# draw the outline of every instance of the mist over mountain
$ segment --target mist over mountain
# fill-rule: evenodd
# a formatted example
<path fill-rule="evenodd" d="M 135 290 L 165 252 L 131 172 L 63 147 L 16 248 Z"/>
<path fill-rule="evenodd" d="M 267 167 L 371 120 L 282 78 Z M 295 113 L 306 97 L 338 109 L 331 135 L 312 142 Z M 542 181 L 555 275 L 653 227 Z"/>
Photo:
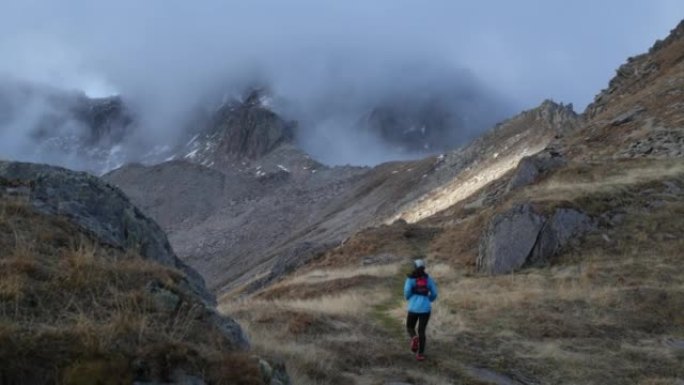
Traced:
<path fill-rule="evenodd" d="M 134 117 L 121 98 L 114 96 L 102 98 L 89 98 L 81 92 L 74 90 L 68 91 L 48 86 L 9 80 L 0 81 L 0 157 L 5 157 L 10 159 L 59 164 L 67 167 L 96 171 L 108 169 L 118 166 L 125 160 L 125 154 L 121 153 L 124 142 L 133 129 Z"/>
<path fill-rule="evenodd" d="M 234 74 L 217 74 L 218 81 L 195 91 L 175 90 L 163 95 L 143 96 L 135 90 L 89 98 L 89 91 L 9 78 L 0 81 L 3 104 L 2 154 L 8 157 L 60 164 L 75 168 L 90 168 L 82 164 L 93 161 L 65 149 L 53 146 L 46 152 L 42 140 L 47 137 L 93 144 L 91 130 L 100 130 L 96 123 L 77 115 L 76 110 L 90 108 L 86 99 L 95 100 L 115 97 L 121 107 L 134 112 L 135 117 L 119 122 L 111 122 L 109 129 L 116 132 L 106 144 L 116 147 L 113 154 L 100 155 L 105 170 L 127 161 L 162 160 L 149 152 L 165 155 L 164 150 L 178 145 L 196 125 L 199 117 L 209 117 L 224 104 L 244 99 L 251 89 L 261 89 L 266 107 L 288 119 L 297 122 L 296 140 L 302 148 L 323 163 L 367 165 L 390 160 L 413 158 L 461 145 L 475 134 L 512 114 L 515 106 L 468 71 L 432 64 L 440 60 L 420 60 L 399 56 L 381 58 L 368 56 L 363 64 L 356 59 L 362 55 L 351 54 L 350 58 L 334 62 L 329 57 L 315 64 L 304 60 L 287 66 L 305 70 L 289 73 L 279 68 L 264 68 L 236 79 Z M 80 152 L 93 152 L 89 149 Z"/>
<path fill-rule="evenodd" d="M 0 157 L 54 163 L 80 169 L 103 171 L 131 161 L 156 162 L 166 159 L 169 150 L 188 137 L 198 118 L 219 110 L 225 103 L 241 99 L 252 87 L 267 89 L 267 107 L 289 121 L 296 121 L 295 138 L 300 147 L 324 164 L 376 164 L 388 160 L 412 158 L 461 145 L 483 130 L 524 107 L 534 106 L 548 97 L 585 106 L 613 68 L 629 53 L 638 51 L 669 28 L 682 6 L 678 2 L 619 3 L 623 14 L 615 33 L 596 34 L 613 9 L 611 5 L 594 6 L 590 15 L 579 6 L 573 8 L 524 2 L 512 5 L 494 3 L 481 5 L 382 1 L 327 4 L 309 0 L 282 2 L 268 0 L 251 3 L 209 1 L 199 5 L 177 1 L 122 1 L 104 4 L 73 0 L 58 3 L 41 0 L 0 4 L 0 70 L 1 96 Z M 107 125 L 118 133 L 93 148 L 91 122 L 74 113 L 74 103 L 89 107 L 95 99 L 116 96 L 129 118 Z M 53 125 L 48 132 L 55 138 L 77 137 L 78 146 L 43 146 L 45 121 Z M 39 91 L 17 97 L 14 92 L 19 84 Z M 575 21 L 580 20 L 586 28 L 575 31 Z M 634 39 L 622 39 L 623 35 L 633 30 Z M 563 12 L 563 21 L 553 16 Z"/>
<path fill-rule="evenodd" d="M 365 72 L 360 63 L 342 61 L 333 65 L 323 77 L 303 93 L 294 85 L 275 82 L 273 108 L 284 115 L 299 122 L 297 140 L 300 146 L 318 160 L 330 164 L 343 164 L 370 165 L 390 160 L 407 159 L 452 148 L 472 138 L 475 133 L 480 132 L 515 112 L 515 103 L 488 86 L 468 70 L 439 65 L 437 59 L 411 59 L 406 56 L 373 61 L 367 59 Z"/>

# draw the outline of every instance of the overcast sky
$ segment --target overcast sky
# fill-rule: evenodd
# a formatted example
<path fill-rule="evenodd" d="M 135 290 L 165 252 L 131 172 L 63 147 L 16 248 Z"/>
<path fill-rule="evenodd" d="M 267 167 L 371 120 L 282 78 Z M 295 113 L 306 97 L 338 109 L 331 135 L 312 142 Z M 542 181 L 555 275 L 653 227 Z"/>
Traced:
<path fill-rule="evenodd" d="M 614 71 L 628 56 L 643 52 L 658 38 L 664 38 L 684 15 L 684 1 L 675 0 L 487 1 L 391 0 L 323 1 L 319 0 L 223 1 L 126 0 L 108 1 L 78 0 L 3 0 L 0 4 L 0 71 L 62 85 L 88 87 L 91 93 L 106 92 L 107 88 L 127 88 L 142 83 L 150 87 L 162 87 L 164 92 L 200 84 L 226 68 L 262 61 L 267 65 L 292 65 L 308 56 L 314 61 L 333 54 L 392 58 L 396 55 L 421 55 L 442 63 L 468 69 L 489 85 L 519 100 L 523 106 L 532 106 L 549 97 L 583 108 L 608 81 Z"/>
<path fill-rule="evenodd" d="M 65 88 L 79 88 L 96 97 L 117 92 L 137 102 L 148 122 L 145 130 L 156 135 L 167 130 L 193 107 L 192 102 L 208 92 L 238 82 L 265 81 L 281 96 L 297 101 L 299 110 L 322 110 L 335 101 L 333 108 L 354 108 L 350 101 L 393 92 L 407 84 L 422 82 L 424 87 L 449 78 L 448 87 L 475 90 L 492 101 L 493 116 L 534 107 L 547 98 L 573 104 L 579 112 L 607 85 L 616 68 L 630 56 L 645 52 L 656 39 L 664 38 L 684 16 L 684 0 L 584 0 L 562 1 L 526 0 L 345 0 L 335 1 L 313 0 L 180 0 L 1 0 L 0 5 L 0 76 L 26 79 Z"/>

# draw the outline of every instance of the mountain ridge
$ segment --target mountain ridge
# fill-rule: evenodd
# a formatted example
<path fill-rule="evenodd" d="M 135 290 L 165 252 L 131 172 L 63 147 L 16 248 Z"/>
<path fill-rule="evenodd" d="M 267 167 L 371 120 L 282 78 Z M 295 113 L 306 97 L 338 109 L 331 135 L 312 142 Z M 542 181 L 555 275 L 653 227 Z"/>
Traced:
<path fill-rule="evenodd" d="M 684 232 L 684 152 L 684 35 L 682 22 L 661 44 L 627 63 L 585 113 L 570 119 L 572 128 L 558 132 L 552 126 L 531 131 L 528 122 L 545 115 L 535 111 L 517 116 L 518 125 L 501 125 L 465 150 L 446 154 L 441 163 L 453 167 L 452 173 L 442 171 L 445 179 L 401 208 L 398 215 L 355 232 L 342 243 L 247 297 L 232 293 L 220 297 L 221 308 L 251 327 L 264 351 L 289 357 L 299 382 L 364 383 L 399 381 L 407 383 L 594 384 L 679 384 L 684 378 L 682 359 L 683 312 L 682 239 L 677 234 Z M 404 336 L 405 308 L 402 287 L 412 259 L 419 256 L 427 262 L 428 273 L 439 283 L 440 295 L 431 312 L 427 364 L 416 370 Z M 399 179 L 420 162 L 398 162 L 377 167 L 371 174 L 385 170 Z M 345 359 L 355 341 L 364 341 L 364 350 L 353 350 L 358 362 Z M 305 352 L 316 349 L 316 357 L 325 357 L 325 367 Z M 487 135 L 502 138 L 502 142 L 487 146 Z M 284 315 L 289 330 L 282 332 L 283 318 L 273 319 L 275 312 Z M 369 194 L 381 194 L 368 184 Z M 404 196 L 415 192 L 407 186 Z"/>
<path fill-rule="evenodd" d="M 178 226 L 158 216 L 178 211 L 170 206 L 157 206 L 151 214 L 169 231 L 174 248 L 187 256 L 188 251 L 197 256 L 203 255 L 200 270 L 204 274 L 210 274 L 210 285 L 218 290 L 234 289 L 240 284 L 253 290 L 262 284 L 249 284 L 245 277 L 266 275 L 266 280 L 258 277 L 257 282 L 270 282 L 292 268 L 317 255 L 325 248 L 338 244 L 358 229 L 397 219 L 396 207 L 413 201 L 449 180 L 450 176 L 497 152 L 496 144 L 504 134 L 511 143 L 503 145 L 502 158 L 515 152 L 523 141 L 518 140 L 522 134 L 536 137 L 541 148 L 552 138 L 573 128 L 578 117 L 571 108 L 546 100 L 539 108 L 525 112 L 503 124 L 497 129 L 500 135 L 476 140 L 473 145 L 448 155 L 431 157 L 411 162 L 392 162 L 371 168 L 328 167 L 309 163 L 299 150 L 263 167 L 260 163 L 292 145 L 285 142 L 260 158 L 234 163 L 222 172 L 234 179 L 226 184 L 251 186 L 252 191 L 261 191 L 259 186 L 269 186 L 272 190 L 254 194 L 250 197 L 229 192 L 215 193 L 211 197 L 203 195 L 177 195 L 164 197 L 166 202 L 209 201 L 216 212 L 213 216 L 187 226 L 186 230 L 178 230 Z M 148 168 L 138 168 L 135 173 L 143 172 L 142 177 L 128 176 L 125 168 L 108 173 L 104 178 L 124 189 L 144 211 L 151 207 L 150 198 L 157 199 L 154 194 L 150 197 L 134 192 L 142 186 L 172 184 L 179 174 L 169 173 L 168 182 L 162 182 L 157 178 L 148 178 L 143 170 L 160 170 L 164 164 Z M 222 249 L 238 252 L 227 261 L 251 261 L 239 264 L 239 269 L 231 274 L 231 262 L 220 262 Z M 207 238 L 214 246 L 199 246 L 206 233 L 218 234 Z M 214 285 L 219 276 L 231 285 L 222 288 Z M 189 248 L 184 239 L 191 239 L 196 245 Z M 215 250 L 208 262 L 206 250 Z M 267 185 L 263 183 L 267 175 L 273 175 Z M 304 159 L 305 166 L 291 167 Z M 239 251 L 244 243 L 251 245 L 244 251 Z M 255 239 L 272 239 L 263 244 Z M 243 270 L 252 263 L 254 270 Z M 271 220 L 273 216 L 279 218 L 278 223 Z M 248 243 L 237 239 L 252 239 Z M 196 182 L 183 182 L 193 186 Z M 291 255 L 293 249 L 299 257 Z M 231 170 L 237 169 L 240 176 Z M 226 214 L 218 214 L 223 209 Z"/>

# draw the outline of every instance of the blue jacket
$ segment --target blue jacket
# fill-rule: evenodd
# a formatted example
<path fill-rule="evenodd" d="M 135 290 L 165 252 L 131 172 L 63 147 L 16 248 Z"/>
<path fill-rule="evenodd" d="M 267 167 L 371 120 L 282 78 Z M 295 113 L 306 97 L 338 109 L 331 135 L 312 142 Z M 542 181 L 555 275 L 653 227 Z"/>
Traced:
<path fill-rule="evenodd" d="M 436 300 L 438 293 L 437 287 L 435 282 L 432 278 L 428 276 L 428 287 L 430 292 L 428 296 L 414 294 L 413 289 L 416 283 L 416 279 L 410 277 L 406 279 L 404 287 L 404 296 L 408 303 L 408 311 L 414 313 L 427 313 L 431 312 L 431 303 Z"/>

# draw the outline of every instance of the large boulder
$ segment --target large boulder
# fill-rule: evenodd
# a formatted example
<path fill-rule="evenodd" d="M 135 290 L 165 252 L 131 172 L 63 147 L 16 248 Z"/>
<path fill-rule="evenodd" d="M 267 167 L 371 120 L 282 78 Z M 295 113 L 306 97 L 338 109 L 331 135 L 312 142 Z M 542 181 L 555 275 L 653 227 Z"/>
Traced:
<path fill-rule="evenodd" d="M 553 214 L 545 223 L 539 234 L 537 241 L 526 263 L 529 265 L 542 265 L 548 263 L 549 259 L 560 252 L 563 247 L 577 237 L 591 230 L 594 226 L 593 221 L 585 214 L 575 209 L 559 208 Z"/>
<path fill-rule="evenodd" d="M 490 223 L 481 239 L 477 264 L 478 270 L 484 273 L 496 275 L 510 273 L 526 266 L 546 264 L 561 251 L 563 247 L 573 240 L 594 228 L 593 220 L 585 214 L 575 209 L 558 208 L 548 217 L 534 211 L 530 204 L 522 204 L 494 217 Z"/>
<path fill-rule="evenodd" d="M 508 191 L 534 183 L 549 172 L 566 164 L 565 158 L 558 152 L 549 149 L 531 156 L 525 157 L 521 159 L 507 187 Z"/>
<path fill-rule="evenodd" d="M 152 325 L 160 330 L 135 331 L 136 338 L 127 339 L 129 330 L 121 331 L 116 344 L 107 347 L 116 358 L 120 354 L 132 363 L 121 367 L 137 379 L 161 381 L 139 383 L 204 384 L 203 376 L 206 368 L 200 370 L 192 365 L 199 362 L 210 363 L 224 359 L 215 355 L 214 347 L 231 352 L 241 352 L 250 349 L 249 341 L 239 324 L 232 319 L 217 312 L 215 297 L 206 288 L 200 275 L 177 258 L 170 246 L 165 234 L 156 223 L 131 204 L 121 191 L 89 174 L 38 164 L 0 161 L 0 203 L 13 205 L 18 203 L 23 209 L 19 213 L 32 213 L 25 218 L 49 218 L 51 224 L 71 229 L 69 241 L 59 240 L 67 245 L 85 237 L 99 248 L 107 249 L 101 264 L 95 264 L 93 279 L 86 279 L 76 285 L 69 284 L 56 292 L 63 296 L 50 299 L 53 307 L 42 306 L 41 311 L 51 315 L 65 303 L 64 298 L 73 298 L 73 292 L 93 287 L 92 294 L 65 310 L 66 319 L 72 311 L 77 311 L 105 325 L 113 319 L 144 311 L 145 325 Z M 178 270 L 182 274 L 171 274 L 160 266 L 156 269 L 131 270 L 129 266 L 117 271 L 118 257 L 108 259 L 110 255 L 125 256 L 127 251 L 134 251 L 129 258 L 136 259 L 141 258 Z M 98 379 L 87 373 L 79 366 L 72 368 L 68 366 L 58 368 L 74 378 Z M 56 358 L 46 352 L 45 361 L 55 365 L 78 351 L 63 353 Z M 69 254 L 49 247 L 45 253 L 48 258 L 70 258 Z M 74 340 L 67 348 L 82 346 L 81 334 L 63 334 Z M 59 263 L 54 270 L 78 270 L 84 267 Z M 51 279 L 61 283 L 61 278 L 72 276 L 44 273 Z M 159 363 L 164 361 L 169 373 L 156 373 Z M 0 355 L 14 354 L 16 348 L 10 345 Z M 24 290 L 52 290 L 52 284 Z M 183 352 L 168 362 L 165 354 L 175 354 Z M 98 317 L 112 309 L 116 309 L 113 315 Z M 36 231 L 46 228 L 36 221 Z M 70 328 L 68 321 L 62 328 Z M 118 278 L 111 280 L 112 273 Z M 32 226 L 33 221 L 23 226 Z M 28 302 L 20 305 L 27 308 Z"/>
<path fill-rule="evenodd" d="M 477 264 L 478 270 L 490 274 L 503 274 L 512 272 L 522 267 L 536 244 L 538 235 L 544 224 L 544 218 L 533 211 L 529 203 L 516 207 L 495 217 L 489 225 L 482 239 Z"/>
<path fill-rule="evenodd" d="M 73 171 L 58 167 L 28 163 L 0 161 L 0 196 L 12 195 L 24 200 L 36 210 L 44 214 L 63 216 L 104 244 L 124 250 L 134 249 L 143 257 L 184 272 L 192 289 L 208 303 L 215 304 L 215 297 L 206 289 L 203 278 L 199 274 L 176 257 L 165 234 L 159 226 L 135 207 L 120 190 L 87 173 Z"/>

